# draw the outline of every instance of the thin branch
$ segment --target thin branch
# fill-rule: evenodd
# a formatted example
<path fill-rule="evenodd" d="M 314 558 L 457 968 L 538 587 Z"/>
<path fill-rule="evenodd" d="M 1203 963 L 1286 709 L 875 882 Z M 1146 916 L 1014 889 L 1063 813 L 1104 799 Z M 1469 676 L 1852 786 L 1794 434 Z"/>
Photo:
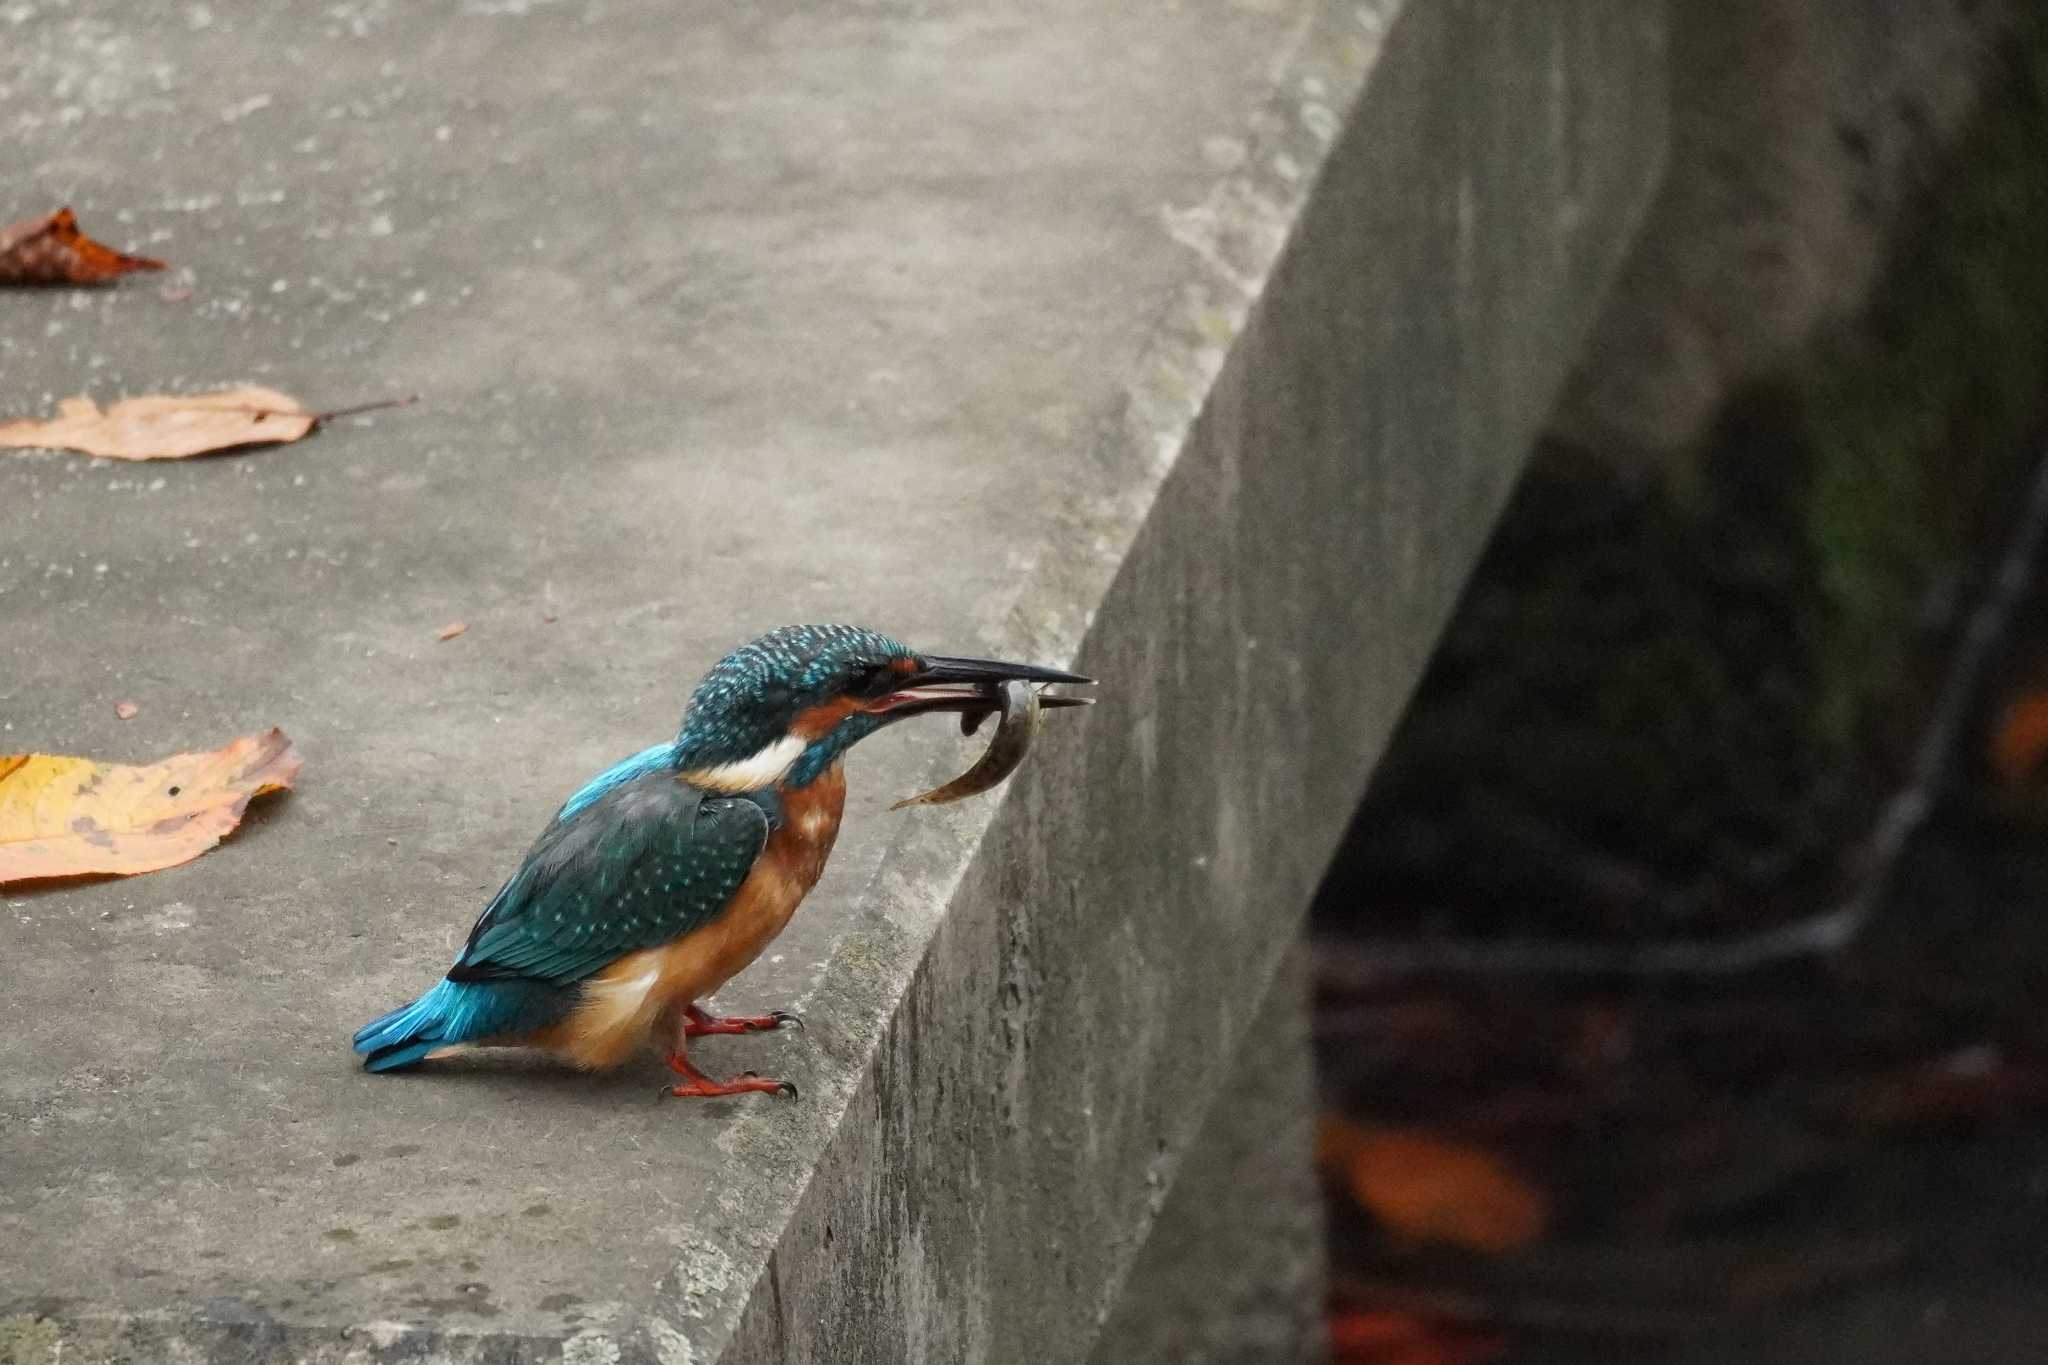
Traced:
<path fill-rule="evenodd" d="M 1743 974 L 1790 961 L 1834 956 L 1852 944 L 1873 915 L 1909 840 L 1924 824 L 1952 770 L 1961 735 L 2000 641 L 2006 637 L 2048 542 L 2048 450 L 2044 448 L 2019 525 L 2002 553 L 1992 586 L 1974 608 L 1903 787 L 1883 807 L 1864 846 L 1865 874 L 1842 904 L 1796 921 L 1748 934 L 1714 938 L 1664 940 L 1638 945 L 1532 939 L 1321 940 L 1317 945 L 1317 975 L 1324 985 L 1343 991 L 1372 991 L 1408 978 L 1434 976 L 1713 977 Z"/>

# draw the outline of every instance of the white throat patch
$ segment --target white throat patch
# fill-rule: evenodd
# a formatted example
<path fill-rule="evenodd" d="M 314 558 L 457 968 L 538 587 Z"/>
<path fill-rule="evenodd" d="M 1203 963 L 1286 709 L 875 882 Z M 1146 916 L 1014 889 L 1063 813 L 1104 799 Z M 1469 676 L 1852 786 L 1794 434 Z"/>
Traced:
<path fill-rule="evenodd" d="M 808 746 L 808 741 L 798 735 L 787 735 L 746 758 L 710 767 L 683 771 L 679 777 L 693 785 L 712 790 L 732 792 L 756 790 L 773 786 L 782 779 Z"/>

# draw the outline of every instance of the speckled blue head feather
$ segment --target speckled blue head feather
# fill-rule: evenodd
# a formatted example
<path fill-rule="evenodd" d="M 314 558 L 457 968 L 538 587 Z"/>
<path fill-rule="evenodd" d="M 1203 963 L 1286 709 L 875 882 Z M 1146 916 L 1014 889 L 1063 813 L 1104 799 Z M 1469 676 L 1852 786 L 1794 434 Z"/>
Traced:
<path fill-rule="evenodd" d="M 788 738 L 794 724 L 812 708 L 862 688 L 917 655 L 906 646 L 881 633 L 845 624 L 787 626 L 776 629 L 731 652 L 710 669 L 693 693 L 676 742 L 677 766 L 688 771 L 741 762 Z M 855 713 L 812 741 L 786 779 L 796 785 L 824 770 L 846 748 L 885 723 L 882 717 Z"/>

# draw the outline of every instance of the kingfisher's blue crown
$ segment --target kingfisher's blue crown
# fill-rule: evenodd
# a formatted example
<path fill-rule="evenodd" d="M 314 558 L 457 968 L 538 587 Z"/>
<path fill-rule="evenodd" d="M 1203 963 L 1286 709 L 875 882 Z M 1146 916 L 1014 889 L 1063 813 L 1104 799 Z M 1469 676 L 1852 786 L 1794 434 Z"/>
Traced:
<path fill-rule="evenodd" d="M 889 686 L 892 663 L 918 657 L 906 645 L 878 632 L 845 624 L 782 626 L 734 650 L 713 666 L 694 690 L 676 743 L 684 768 L 742 760 L 786 736 L 792 722 L 808 708 L 838 696 Z"/>

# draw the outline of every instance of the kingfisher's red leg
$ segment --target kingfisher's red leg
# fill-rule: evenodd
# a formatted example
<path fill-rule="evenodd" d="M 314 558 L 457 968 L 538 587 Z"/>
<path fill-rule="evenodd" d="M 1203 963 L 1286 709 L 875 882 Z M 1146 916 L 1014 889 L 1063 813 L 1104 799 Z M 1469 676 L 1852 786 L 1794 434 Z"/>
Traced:
<path fill-rule="evenodd" d="M 694 1002 L 685 1007 L 682 1030 L 684 1037 L 723 1034 L 742 1034 L 775 1030 L 786 1024 L 801 1026 L 801 1020 L 795 1014 L 785 1011 L 753 1016 L 713 1016 L 700 1009 Z"/>
<path fill-rule="evenodd" d="M 764 1078 L 750 1072 L 723 1082 L 712 1080 L 697 1069 L 688 1059 L 679 1038 L 675 1049 L 666 1058 L 667 1065 L 683 1082 L 667 1089 L 672 1097 L 720 1097 L 750 1093 L 786 1093 L 793 1098 L 797 1097 L 797 1088 L 790 1082 Z"/>

